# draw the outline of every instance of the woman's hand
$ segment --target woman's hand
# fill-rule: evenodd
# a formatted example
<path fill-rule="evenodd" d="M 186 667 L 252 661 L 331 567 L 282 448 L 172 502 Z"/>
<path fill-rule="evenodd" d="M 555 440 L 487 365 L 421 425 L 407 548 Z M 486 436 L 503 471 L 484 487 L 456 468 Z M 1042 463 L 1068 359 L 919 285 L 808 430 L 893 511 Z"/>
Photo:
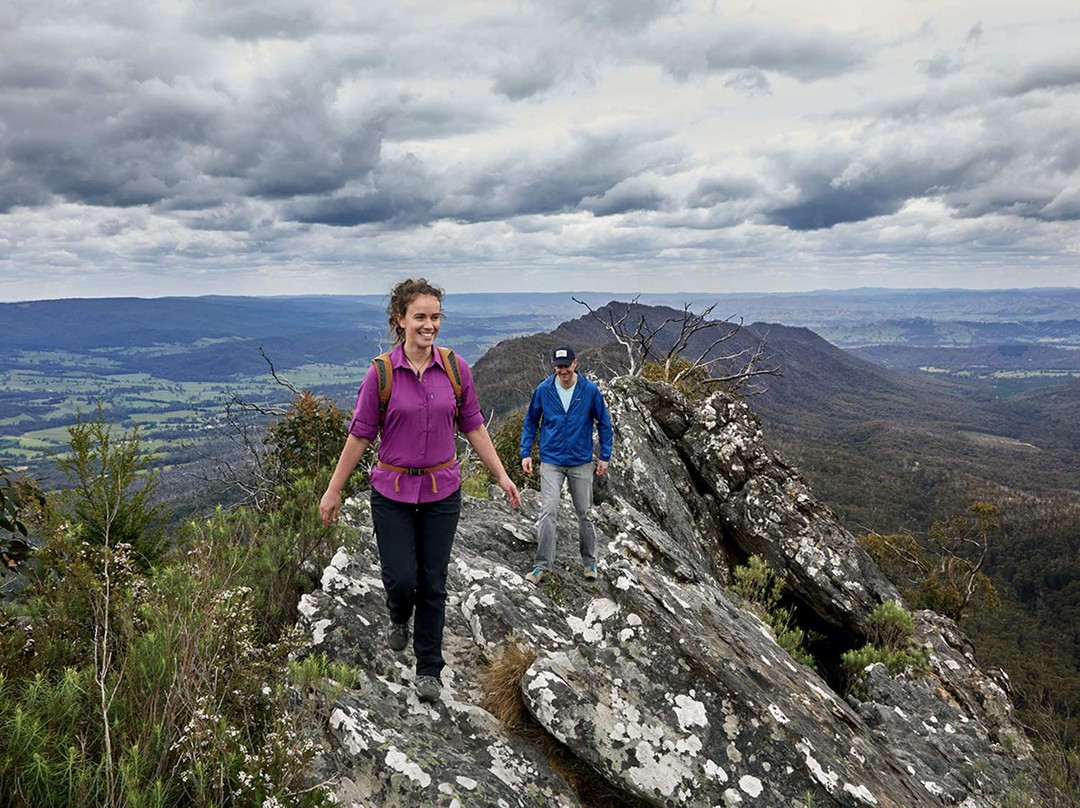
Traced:
<path fill-rule="evenodd" d="M 341 504 L 341 493 L 328 489 L 321 498 L 319 506 L 320 515 L 325 526 L 329 526 L 337 520 Z"/>
<path fill-rule="evenodd" d="M 511 479 L 505 473 L 496 481 L 499 486 L 506 494 L 510 502 L 512 508 L 518 508 L 521 504 L 521 499 L 519 491 L 517 487 Z"/>

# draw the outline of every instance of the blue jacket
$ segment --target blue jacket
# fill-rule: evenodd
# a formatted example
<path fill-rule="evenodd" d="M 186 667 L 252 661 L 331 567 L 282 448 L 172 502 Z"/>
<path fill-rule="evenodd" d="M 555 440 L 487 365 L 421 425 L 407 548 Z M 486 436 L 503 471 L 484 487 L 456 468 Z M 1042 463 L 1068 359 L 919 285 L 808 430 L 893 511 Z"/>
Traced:
<path fill-rule="evenodd" d="M 607 409 L 598 386 L 579 373 L 577 382 L 568 411 L 564 411 L 556 386 L 557 382 L 554 373 L 539 384 L 534 392 L 523 422 L 520 450 L 521 458 L 530 457 L 538 425 L 540 430 L 540 460 L 544 463 L 567 466 L 584 464 L 593 461 L 593 426 L 595 422 L 600 442 L 600 460 L 609 461 L 612 453 L 612 429 Z"/>

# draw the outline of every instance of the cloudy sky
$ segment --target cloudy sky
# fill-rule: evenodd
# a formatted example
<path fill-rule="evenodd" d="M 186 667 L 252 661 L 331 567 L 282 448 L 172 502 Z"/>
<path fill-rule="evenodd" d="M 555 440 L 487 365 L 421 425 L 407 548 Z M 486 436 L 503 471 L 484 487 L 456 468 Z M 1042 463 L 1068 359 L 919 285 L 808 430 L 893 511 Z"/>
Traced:
<path fill-rule="evenodd" d="M 382 293 L 395 278 L 423 273 L 450 290 L 765 291 L 870 286 L 937 287 L 1080 286 L 1080 12 L 1074 0 L 857 0 L 708 2 L 645 0 L 394 2 L 248 0 L 5 0 L 0 7 L 0 300 L 99 295 Z"/>

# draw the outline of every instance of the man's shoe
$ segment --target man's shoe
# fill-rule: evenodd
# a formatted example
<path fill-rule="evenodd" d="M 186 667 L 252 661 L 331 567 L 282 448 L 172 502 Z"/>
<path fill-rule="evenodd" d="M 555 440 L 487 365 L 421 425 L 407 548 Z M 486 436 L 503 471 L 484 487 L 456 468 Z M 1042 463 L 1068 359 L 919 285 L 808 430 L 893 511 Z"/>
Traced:
<path fill-rule="evenodd" d="M 597 580 L 597 570 L 595 564 L 591 564 L 589 565 L 585 565 L 583 575 L 586 580 Z"/>
<path fill-rule="evenodd" d="M 404 651 L 408 644 L 410 637 L 410 628 L 408 622 L 401 624 L 395 623 L 391 620 L 388 625 L 386 632 L 386 637 L 387 643 L 391 650 L 398 652 Z"/>
<path fill-rule="evenodd" d="M 415 686 L 419 700 L 423 702 L 433 703 L 439 701 L 441 693 L 441 683 L 439 679 L 433 676 L 427 675 L 421 675 L 416 678 Z"/>
<path fill-rule="evenodd" d="M 549 575 L 548 571 L 536 566 L 530 573 L 525 576 L 526 580 L 534 585 L 538 585 L 544 581 Z"/>

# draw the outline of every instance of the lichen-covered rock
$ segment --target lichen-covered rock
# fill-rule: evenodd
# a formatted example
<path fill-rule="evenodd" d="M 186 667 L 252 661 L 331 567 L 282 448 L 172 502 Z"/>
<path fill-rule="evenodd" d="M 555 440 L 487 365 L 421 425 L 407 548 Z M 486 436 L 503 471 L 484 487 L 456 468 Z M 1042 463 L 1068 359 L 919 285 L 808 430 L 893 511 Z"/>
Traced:
<path fill-rule="evenodd" d="M 925 678 L 892 677 L 880 665 L 866 672 L 866 701 L 844 699 L 816 672 L 795 662 L 747 605 L 725 588 L 732 560 L 756 551 L 787 572 L 801 616 L 830 633 L 825 650 L 860 645 L 865 618 L 874 604 L 900 597 L 827 509 L 815 502 L 794 472 L 765 451 L 756 420 L 742 404 L 717 393 L 696 408 L 667 386 L 623 379 L 605 390 L 615 426 L 615 455 L 593 515 L 601 533 L 598 582 L 582 578 L 573 509 L 563 498 L 555 575 L 539 588 L 522 578 L 532 565 L 538 496 L 527 491 L 521 511 L 511 511 L 496 488 L 493 500 L 466 498 L 450 567 L 442 704 L 422 706 L 412 692 L 412 654 L 393 655 L 384 644 L 385 609 L 369 509 L 362 499 L 346 509 L 357 534 L 353 550 L 339 553 L 323 576 L 322 589 L 301 601 L 301 624 L 310 634 L 309 649 L 361 667 L 363 680 L 334 704 L 323 727 L 328 747 L 319 775 L 334 780 L 344 805 L 576 806 L 576 796 L 538 753 L 479 709 L 481 671 L 502 643 L 512 636 L 537 652 L 521 686 L 527 707 L 541 725 L 617 789 L 655 806 L 879 806 L 886 808 L 951 805 L 981 808 L 1039 804 L 1038 778 L 1001 683 L 978 670 L 970 645 L 952 622 L 931 613 L 918 614 L 916 640 L 930 648 L 932 672 Z"/>

